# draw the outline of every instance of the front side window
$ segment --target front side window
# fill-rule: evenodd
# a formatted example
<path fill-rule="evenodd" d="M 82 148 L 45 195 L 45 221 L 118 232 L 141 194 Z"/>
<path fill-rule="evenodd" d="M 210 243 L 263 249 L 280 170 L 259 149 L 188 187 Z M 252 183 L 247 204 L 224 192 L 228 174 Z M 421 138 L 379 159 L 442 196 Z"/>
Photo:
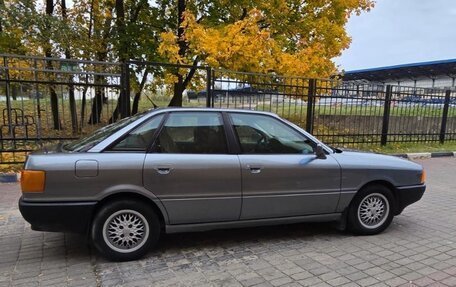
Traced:
<path fill-rule="evenodd" d="M 220 113 L 208 112 L 175 112 L 170 114 L 163 127 L 156 141 L 156 151 L 160 153 L 207 154 L 223 154 L 227 153 L 227 149 L 226 138 L 223 126 L 223 120 Z"/>
<path fill-rule="evenodd" d="M 146 151 L 149 146 L 151 145 L 155 134 L 164 116 L 163 114 L 154 117 L 146 122 L 142 124 L 137 128 L 130 132 L 119 142 L 110 149 L 116 151 Z"/>
<path fill-rule="evenodd" d="M 313 144 L 306 137 L 282 122 L 272 117 L 264 115 L 242 114 L 232 113 L 230 116 L 243 153 L 248 154 L 310 154 L 314 153 Z"/>

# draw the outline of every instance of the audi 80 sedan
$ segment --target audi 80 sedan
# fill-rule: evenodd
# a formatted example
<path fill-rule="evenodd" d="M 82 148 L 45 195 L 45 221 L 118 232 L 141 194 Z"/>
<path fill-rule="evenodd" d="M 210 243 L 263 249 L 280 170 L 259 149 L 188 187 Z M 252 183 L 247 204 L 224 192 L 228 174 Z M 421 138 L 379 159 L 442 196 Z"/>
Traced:
<path fill-rule="evenodd" d="M 22 196 L 19 201 L 20 211 L 33 230 L 87 233 L 98 252 L 112 260 L 133 260 L 142 256 L 157 243 L 161 234 L 238 227 L 292 223 L 310 221 L 339 221 L 341 226 L 357 234 L 370 235 L 380 233 L 388 227 L 394 216 L 400 214 L 405 207 L 421 198 L 425 190 L 425 172 L 420 165 L 397 157 L 361 152 L 343 151 L 329 147 L 299 127 L 271 113 L 229 109 L 208 109 L 168 108 L 154 110 L 127 118 L 98 130 L 93 134 L 70 143 L 32 153 L 28 156 L 21 178 Z"/>

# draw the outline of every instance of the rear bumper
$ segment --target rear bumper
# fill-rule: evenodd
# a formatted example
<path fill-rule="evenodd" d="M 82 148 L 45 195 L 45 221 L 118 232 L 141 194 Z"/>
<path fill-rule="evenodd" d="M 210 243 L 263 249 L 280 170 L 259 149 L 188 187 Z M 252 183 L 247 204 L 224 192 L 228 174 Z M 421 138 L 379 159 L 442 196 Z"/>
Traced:
<path fill-rule="evenodd" d="M 24 201 L 22 196 L 19 201 L 19 210 L 26 221 L 30 223 L 33 230 L 42 231 L 70 232 L 79 233 L 86 233 L 90 224 L 94 210 L 95 210 L 96 202 L 54 202 L 51 203 L 33 202 Z"/>
<path fill-rule="evenodd" d="M 425 191 L 426 187 L 424 184 L 422 185 L 409 186 L 401 187 L 397 187 L 396 189 L 397 193 L 398 205 L 396 211 L 396 215 L 400 214 L 407 206 L 421 199 Z"/>

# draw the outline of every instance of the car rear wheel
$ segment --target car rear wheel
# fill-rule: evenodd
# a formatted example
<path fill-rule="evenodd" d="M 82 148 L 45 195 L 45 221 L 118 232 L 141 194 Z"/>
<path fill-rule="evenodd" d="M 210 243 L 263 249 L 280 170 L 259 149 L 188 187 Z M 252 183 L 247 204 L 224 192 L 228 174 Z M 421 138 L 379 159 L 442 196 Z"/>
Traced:
<path fill-rule="evenodd" d="M 394 214 L 394 198 L 390 190 L 386 187 L 382 185 L 372 185 L 366 187 L 357 194 L 350 205 L 348 213 L 348 224 L 349 230 L 357 234 L 366 235 L 370 235 L 377 234 L 385 230 L 391 224 Z"/>
<path fill-rule="evenodd" d="M 91 238 L 94 246 L 103 256 L 111 260 L 122 261 L 135 260 L 145 255 L 149 249 L 153 247 L 158 241 L 160 234 L 160 224 L 157 216 L 151 207 L 139 201 L 125 200 L 114 201 L 101 207 L 94 219 L 91 231 Z"/>

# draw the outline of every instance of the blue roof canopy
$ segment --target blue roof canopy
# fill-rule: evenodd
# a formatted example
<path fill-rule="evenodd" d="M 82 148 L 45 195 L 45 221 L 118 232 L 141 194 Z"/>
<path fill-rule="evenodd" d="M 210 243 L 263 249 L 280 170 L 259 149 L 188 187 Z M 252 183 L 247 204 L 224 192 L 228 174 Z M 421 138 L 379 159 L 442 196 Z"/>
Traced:
<path fill-rule="evenodd" d="M 380 81 L 407 79 L 415 79 L 423 77 L 427 77 L 432 78 L 437 76 L 446 75 L 452 77 L 456 77 L 456 59 L 449 59 L 447 60 L 433 61 L 398 65 L 358 70 L 346 71 L 342 78 L 346 81 L 357 80 Z"/>

